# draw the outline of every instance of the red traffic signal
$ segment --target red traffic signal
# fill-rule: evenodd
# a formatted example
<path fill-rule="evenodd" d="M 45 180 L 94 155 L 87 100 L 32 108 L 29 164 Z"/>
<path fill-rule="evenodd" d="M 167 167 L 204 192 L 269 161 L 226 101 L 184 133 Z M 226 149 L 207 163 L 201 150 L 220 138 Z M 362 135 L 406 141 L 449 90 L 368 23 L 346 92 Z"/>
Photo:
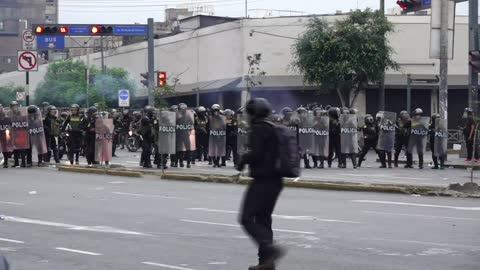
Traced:
<path fill-rule="evenodd" d="M 163 71 L 159 71 L 161 72 L 157 72 L 157 86 L 162 87 L 166 86 L 167 82 L 167 73 Z"/>
<path fill-rule="evenodd" d="M 40 26 L 37 26 L 35 30 L 36 34 L 43 34 L 44 32 L 44 27 Z"/>
<path fill-rule="evenodd" d="M 107 26 L 93 25 L 95 26 L 91 26 L 90 31 L 91 34 L 94 35 L 109 35 L 113 34 L 113 27 L 111 26 Z"/>

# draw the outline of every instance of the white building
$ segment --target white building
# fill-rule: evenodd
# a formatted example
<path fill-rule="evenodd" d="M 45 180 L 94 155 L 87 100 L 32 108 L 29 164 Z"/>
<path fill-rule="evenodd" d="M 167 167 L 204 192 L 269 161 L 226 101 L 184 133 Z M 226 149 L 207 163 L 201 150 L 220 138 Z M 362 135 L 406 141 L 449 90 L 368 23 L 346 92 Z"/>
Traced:
<path fill-rule="evenodd" d="M 242 19 L 197 29 L 191 29 L 177 35 L 155 40 L 155 70 L 167 71 L 169 79 L 176 77 L 180 80 L 176 88 L 176 95 L 168 100 L 172 102 L 185 102 L 192 106 L 196 105 L 198 95 L 200 104 L 206 106 L 216 103 L 222 103 L 225 107 L 236 108 L 240 106 L 241 93 L 245 88 L 244 76 L 248 68 L 246 56 L 262 52 L 261 68 L 267 73 L 263 85 L 253 91 L 254 96 L 268 97 L 278 111 L 285 106 L 294 107 L 316 101 L 319 104 L 341 105 L 335 93 L 320 94 L 315 87 L 305 86 L 301 76 L 292 69 L 292 46 L 305 30 L 310 17 L 281 17 L 260 19 Z M 413 78 L 432 78 L 439 73 L 439 60 L 429 59 L 430 16 L 388 16 L 389 20 L 395 24 L 395 32 L 388 38 L 395 51 L 394 59 L 401 65 L 401 70 L 397 72 L 389 70 L 386 74 L 386 109 L 395 113 L 406 108 L 406 74 L 411 74 Z M 456 127 L 463 108 L 467 106 L 468 64 L 468 17 L 456 17 L 454 58 L 449 63 L 449 114 L 451 127 Z M 105 61 L 107 66 L 126 68 L 139 84 L 141 79 L 139 74 L 147 71 L 147 43 L 143 42 L 107 51 Z M 414 85 L 412 93 L 412 108 L 422 107 L 427 115 L 438 110 L 438 87 L 430 85 Z M 378 108 L 378 88 L 372 85 L 371 89 L 361 92 L 355 106 L 363 113 L 375 113 Z M 0 84 L 12 83 L 22 85 L 25 81 L 23 73 L 15 72 L 0 75 Z M 31 89 L 34 89 L 45 73 L 47 66 L 41 66 L 38 72 L 30 75 Z M 90 62 L 100 67 L 100 53 L 90 55 Z M 342 15 L 323 16 L 328 21 L 340 19 Z M 182 23 L 193 25 L 192 20 L 199 19 L 194 17 Z M 145 95 L 147 90 L 141 89 L 141 94 Z M 87 59 L 82 55 L 81 60 Z"/>

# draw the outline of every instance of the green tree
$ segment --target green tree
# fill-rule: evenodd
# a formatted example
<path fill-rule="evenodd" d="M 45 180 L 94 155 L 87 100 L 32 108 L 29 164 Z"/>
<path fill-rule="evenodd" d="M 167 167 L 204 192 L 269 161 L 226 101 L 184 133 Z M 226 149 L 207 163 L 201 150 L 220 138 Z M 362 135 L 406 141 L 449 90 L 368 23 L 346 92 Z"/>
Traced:
<path fill-rule="evenodd" d="M 87 106 L 87 81 L 85 77 L 87 67 L 82 61 L 69 60 L 58 62 L 49 65 L 48 69 L 43 81 L 40 83 L 35 92 L 35 102 L 38 104 L 44 101 L 47 101 L 60 107 L 65 107 L 69 106 L 73 103 L 77 103 L 81 106 Z M 89 104 L 98 103 L 108 107 L 118 107 L 118 90 L 123 89 L 129 89 L 133 98 L 134 97 L 136 88 L 134 82 L 129 79 L 128 72 L 120 68 L 107 68 L 105 73 L 101 73 L 96 67 L 90 67 L 90 75 L 91 77 L 88 94 Z"/>
<path fill-rule="evenodd" d="M 386 35 L 394 31 L 393 25 L 379 12 L 367 9 L 363 11 L 358 10 L 351 13 L 344 19 L 338 20 L 331 24 L 317 17 L 312 18 L 304 35 L 293 45 L 294 57 L 293 66 L 303 75 L 305 84 L 320 86 L 321 91 L 336 91 L 343 106 L 351 107 L 360 91 L 366 88 L 369 83 L 377 83 L 382 77 L 385 70 L 390 69 L 398 70 L 399 66 L 392 58 L 393 50 L 388 43 Z"/>
<path fill-rule="evenodd" d="M 0 105 L 1 103 L 4 107 L 8 107 L 11 101 L 17 100 L 16 99 L 16 92 L 22 92 L 26 89 L 23 88 L 25 87 L 15 86 L 12 84 L 4 86 L 0 86 Z"/>
<path fill-rule="evenodd" d="M 165 98 L 174 94 L 176 86 L 180 83 L 180 80 L 178 76 L 176 76 L 170 79 L 171 83 L 172 84 L 168 84 L 168 81 L 165 86 L 161 87 L 155 87 L 153 91 L 154 99 L 154 105 L 156 108 L 163 109 L 168 107 L 168 103 L 165 99 Z"/>

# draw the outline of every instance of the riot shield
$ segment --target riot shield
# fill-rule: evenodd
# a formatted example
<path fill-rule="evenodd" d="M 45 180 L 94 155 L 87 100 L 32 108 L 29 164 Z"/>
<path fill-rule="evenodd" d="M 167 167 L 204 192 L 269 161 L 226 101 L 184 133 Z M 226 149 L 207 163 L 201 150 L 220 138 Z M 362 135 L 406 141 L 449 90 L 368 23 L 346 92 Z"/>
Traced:
<path fill-rule="evenodd" d="M 226 154 L 226 120 L 224 116 L 212 116 L 210 119 L 209 142 L 209 157 L 224 157 Z"/>
<path fill-rule="evenodd" d="M 304 114 L 300 114 L 300 120 L 298 133 L 299 139 L 299 143 L 302 155 L 303 154 L 310 154 L 313 148 L 314 132 L 313 126 L 314 124 L 314 116 L 312 111 L 308 111 L 310 112 Z"/>
<path fill-rule="evenodd" d="M 159 134 L 157 143 L 158 147 L 158 154 L 176 154 L 176 113 L 168 111 L 162 111 L 157 113 L 157 118 L 159 125 Z"/>
<path fill-rule="evenodd" d="M 176 129 L 176 149 L 178 152 L 187 151 L 196 151 L 195 139 L 194 120 L 194 116 L 193 111 L 189 110 L 181 111 L 177 112 Z"/>
<path fill-rule="evenodd" d="M 32 148 L 32 156 L 38 156 L 36 155 L 46 154 L 48 151 L 46 143 L 45 135 L 41 111 L 37 109 L 37 112 L 33 114 L 29 114 L 28 117 L 29 130 L 30 140 Z"/>
<path fill-rule="evenodd" d="M 8 110 L 0 109 L 0 151 L 3 152 L 13 152 L 14 148 L 12 135 L 11 122 L 11 117 L 10 119 Z"/>
<path fill-rule="evenodd" d="M 238 125 L 237 144 L 237 154 L 242 155 L 248 152 L 248 144 L 249 128 L 249 123 L 247 115 L 243 114 L 239 114 L 237 118 Z"/>
<path fill-rule="evenodd" d="M 353 114 L 342 114 L 340 116 L 341 138 L 341 150 L 342 154 L 354 154 L 358 153 L 358 140 L 357 115 Z"/>
<path fill-rule="evenodd" d="M 396 113 L 392 112 L 378 112 L 382 117 L 379 123 L 378 122 L 379 128 L 379 136 L 377 145 L 377 149 L 382 151 L 391 152 L 394 150 L 395 142 L 395 136 L 396 128 L 395 130 L 396 117 Z"/>
<path fill-rule="evenodd" d="M 17 150 L 22 150 L 29 149 L 30 145 L 28 125 L 28 113 L 26 107 L 22 107 L 10 111 L 10 115 L 12 126 L 12 134 L 14 149 Z"/>
<path fill-rule="evenodd" d="M 448 133 L 448 129 L 447 120 L 437 118 L 436 120 L 435 127 L 435 131 L 434 146 L 430 146 L 434 148 L 435 156 L 438 157 L 444 157 L 447 155 Z"/>
<path fill-rule="evenodd" d="M 113 119 L 108 119 L 100 117 L 95 120 L 95 131 L 96 135 L 95 144 L 95 161 L 100 162 L 110 162 L 112 159 L 112 146 L 114 127 L 113 123 Z"/>
<path fill-rule="evenodd" d="M 314 130 L 314 134 L 313 147 L 312 154 L 313 156 L 328 157 L 329 153 L 329 116 L 316 116 L 314 119 L 314 124 L 313 126 Z"/>
<path fill-rule="evenodd" d="M 411 153 L 415 153 L 422 154 L 426 152 L 426 148 L 427 140 L 429 132 L 429 127 L 430 117 L 425 117 L 417 118 L 413 117 L 411 121 L 411 131 L 409 139 L 408 152 Z"/>
<path fill-rule="evenodd" d="M 358 145 L 360 149 L 364 147 L 364 137 L 363 130 L 361 129 L 359 129 L 357 134 L 358 140 Z M 365 116 L 357 115 L 357 127 L 361 127 L 365 125 Z"/>

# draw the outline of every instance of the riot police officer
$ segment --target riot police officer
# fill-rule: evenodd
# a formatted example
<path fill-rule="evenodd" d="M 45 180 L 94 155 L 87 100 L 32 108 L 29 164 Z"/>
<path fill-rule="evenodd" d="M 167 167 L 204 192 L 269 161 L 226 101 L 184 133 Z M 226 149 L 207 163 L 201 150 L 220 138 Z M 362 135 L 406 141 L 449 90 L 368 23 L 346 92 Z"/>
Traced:
<path fill-rule="evenodd" d="M 232 154 L 234 164 L 237 164 L 237 142 L 238 124 L 237 119 L 234 118 L 234 113 L 231 109 L 227 109 L 224 111 L 226 118 L 226 157 L 222 157 L 222 166 L 226 166 L 226 160 L 230 160 L 229 159 Z"/>
<path fill-rule="evenodd" d="M 171 154 L 170 157 L 170 163 L 171 161 L 170 167 L 178 167 L 178 158 L 177 154 Z M 178 113 L 179 108 L 178 107 L 177 105 L 173 105 L 168 109 L 172 112 Z"/>
<path fill-rule="evenodd" d="M 23 149 L 15 149 L 13 152 L 14 162 L 14 166 L 12 167 L 18 167 L 21 160 L 20 168 L 21 167 L 26 167 L 26 156 L 27 150 Z M 13 101 L 10 103 L 10 107 L 12 116 L 20 116 L 20 114 L 21 114 L 19 110 L 20 106 L 17 101 Z M 26 130 L 22 137 L 26 137 L 29 136 L 27 131 Z M 14 133 L 11 139 L 16 140 Z"/>
<path fill-rule="evenodd" d="M 365 117 L 364 121 L 364 125 L 360 128 L 363 133 L 364 141 L 364 145 L 360 154 L 358 163 L 358 167 L 361 167 L 361 165 L 365 157 L 369 151 L 371 149 L 376 150 L 376 148 L 378 140 L 378 130 L 372 115 L 368 114 Z"/>
<path fill-rule="evenodd" d="M 112 110 L 111 115 L 112 115 L 114 128 L 112 144 L 112 157 L 117 157 L 115 153 L 116 153 L 117 146 L 120 142 L 120 135 L 125 129 L 125 128 L 122 121 L 121 121 L 119 112 L 115 111 L 117 110 Z"/>
<path fill-rule="evenodd" d="M 11 151 L 13 151 L 13 147 L 11 135 L 8 133 L 11 128 L 11 121 L 8 117 L 6 112 L 2 104 L 0 104 L 0 144 L 3 157 L 3 168 L 8 168 L 9 164 L 8 165 L 8 160 L 11 156 Z"/>
<path fill-rule="evenodd" d="M 440 114 L 434 113 L 431 117 L 431 122 L 429 128 L 430 140 L 430 144 L 432 155 L 433 165 L 432 169 L 444 169 L 444 164 L 445 158 L 446 157 L 442 156 L 437 157 L 435 146 L 435 142 L 436 124 L 436 120 L 440 118 Z"/>
<path fill-rule="evenodd" d="M 51 105 L 47 108 L 47 112 L 44 123 L 45 130 L 45 134 L 49 151 L 47 155 L 46 163 L 50 163 L 52 153 L 56 164 L 60 163 L 59 157 L 58 148 L 59 137 L 61 132 L 60 121 L 58 118 L 58 112 L 56 106 Z"/>
<path fill-rule="evenodd" d="M 130 116 L 129 113 L 128 109 L 124 109 L 122 112 L 122 116 L 121 120 L 123 128 L 120 133 L 119 136 L 120 149 L 125 149 L 125 146 L 130 125 L 131 121 L 132 121 Z"/>
<path fill-rule="evenodd" d="M 197 157 L 199 161 L 205 161 L 209 160 L 208 157 L 208 140 L 209 142 L 208 133 L 208 121 L 209 121 L 207 113 L 206 108 L 201 106 L 197 109 L 197 113 L 195 119 L 195 129 L 197 148 Z"/>
<path fill-rule="evenodd" d="M 327 162 L 328 162 L 328 167 L 331 168 L 334 156 L 338 159 L 338 163 L 339 169 L 342 165 L 341 144 L 340 146 L 341 137 L 340 139 L 341 134 L 339 118 L 340 113 L 340 109 L 337 107 L 331 107 L 328 112 L 330 118 L 329 129 L 329 154 Z"/>
<path fill-rule="evenodd" d="M 95 146 L 96 136 L 95 125 L 97 110 L 96 106 L 91 106 L 87 111 L 87 117 L 82 120 L 81 127 L 85 135 L 85 155 L 89 166 L 93 165 L 98 164 L 95 160 Z"/>
<path fill-rule="evenodd" d="M 403 148 L 404 147 L 408 148 L 409 140 L 411 125 L 411 121 L 409 113 L 406 111 L 400 111 L 399 118 L 396 124 L 396 140 L 394 160 L 394 167 L 398 167 L 399 156 Z M 407 164 L 409 160 L 413 160 L 413 156 L 406 151 L 405 150 L 407 158 Z"/>
<path fill-rule="evenodd" d="M 418 126 L 422 126 L 421 119 L 423 115 L 423 109 L 418 108 L 413 111 L 413 118 L 411 122 L 409 145 L 407 153 L 407 164 L 404 168 L 413 168 L 413 149 L 416 147 L 418 157 L 419 161 L 419 169 L 423 169 L 424 160 L 424 156 L 423 149 L 420 148 L 426 148 L 426 136 L 428 135 L 428 131 L 424 136 L 417 136 L 413 133 L 417 130 L 423 129 L 427 129 L 429 126 L 420 128 Z"/>
<path fill-rule="evenodd" d="M 68 133 L 68 138 L 67 142 L 68 146 L 68 158 L 71 165 L 75 164 L 79 166 L 79 156 L 81 151 L 83 138 L 82 133 L 81 124 L 84 118 L 80 111 L 80 106 L 77 104 L 72 104 L 70 107 L 70 114 L 63 126 L 63 130 Z"/>
<path fill-rule="evenodd" d="M 144 115 L 141 119 L 140 124 L 140 128 L 138 132 L 142 137 L 141 145 L 142 149 L 142 153 L 141 157 L 140 164 L 144 168 L 152 168 L 151 159 L 153 143 L 154 139 L 153 128 L 153 124 L 151 118 L 153 118 L 154 108 L 150 106 L 146 106 L 144 109 Z"/>
<path fill-rule="evenodd" d="M 474 140 L 476 128 L 476 122 L 474 119 L 474 114 L 472 109 L 468 108 L 466 108 L 464 113 L 466 116 L 465 123 L 463 129 L 463 133 L 466 144 L 467 150 L 467 157 L 466 162 L 471 162 L 473 157 L 474 157 L 476 162 L 480 161 L 479 157 L 480 155 L 476 145 L 474 145 Z M 474 147 L 476 148 L 477 151 L 474 151 Z M 475 155 L 473 155 L 473 152 L 475 152 Z"/>

